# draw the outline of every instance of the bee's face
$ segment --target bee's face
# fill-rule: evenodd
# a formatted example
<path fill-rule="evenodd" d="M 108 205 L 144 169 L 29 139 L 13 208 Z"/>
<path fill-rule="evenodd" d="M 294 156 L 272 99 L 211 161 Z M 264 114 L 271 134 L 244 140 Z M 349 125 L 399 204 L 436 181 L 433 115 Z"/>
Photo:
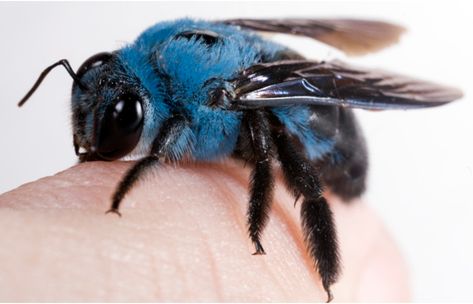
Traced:
<path fill-rule="evenodd" d="M 72 103 L 74 142 L 76 153 L 80 151 L 79 156 L 82 161 L 95 159 L 112 160 L 118 159 L 130 153 L 138 143 L 143 129 L 143 96 L 137 91 L 137 87 L 124 71 L 117 57 L 110 53 L 100 53 L 86 60 L 79 69 L 77 75 L 85 89 L 75 83 L 72 92 Z"/>

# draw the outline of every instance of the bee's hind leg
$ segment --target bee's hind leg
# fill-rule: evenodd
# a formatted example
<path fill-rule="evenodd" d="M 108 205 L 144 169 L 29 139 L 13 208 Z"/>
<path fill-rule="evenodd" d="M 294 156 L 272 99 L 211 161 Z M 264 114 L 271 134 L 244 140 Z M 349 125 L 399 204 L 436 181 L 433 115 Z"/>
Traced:
<path fill-rule="evenodd" d="M 302 229 L 309 252 L 313 259 L 322 280 L 322 284 L 328 296 L 328 303 L 333 299 L 330 289 L 331 285 L 336 282 L 340 268 L 338 246 L 335 227 L 332 213 L 326 200 L 322 195 L 322 186 L 316 169 L 312 163 L 299 151 L 295 147 L 283 128 L 279 128 L 278 130 L 274 130 L 272 135 L 277 151 L 286 183 L 289 189 L 293 191 L 295 197 L 302 195 L 303 199 L 301 210 Z"/>
<path fill-rule="evenodd" d="M 248 218 L 248 230 L 250 238 L 254 245 L 256 250 L 254 254 L 266 254 L 260 242 L 261 234 L 267 222 L 272 201 L 274 181 L 271 162 L 272 158 L 271 148 L 272 148 L 270 128 L 265 112 L 261 111 L 248 111 L 244 117 L 244 122 L 247 124 L 249 140 L 251 147 L 254 164 L 250 180 L 250 197 L 249 206 L 247 214 Z"/>

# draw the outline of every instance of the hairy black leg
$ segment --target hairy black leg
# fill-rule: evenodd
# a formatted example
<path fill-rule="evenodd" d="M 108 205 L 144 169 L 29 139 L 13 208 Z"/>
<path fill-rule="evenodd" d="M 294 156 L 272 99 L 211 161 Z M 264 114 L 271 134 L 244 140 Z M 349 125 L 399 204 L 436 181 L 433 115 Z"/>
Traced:
<path fill-rule="evenodd" d="M 315 261 L 315 265 L 321 277 L 323 286 L 328 296 L 329 303 L 333 298 L 330 287 L 337 279 L 339 273 L 340 267 L 338 247 L 334 222 L 332 213 L 325 199 L 322 195 L 322 188 L 316 168 L 307 160 L 303 154 L 294 147 L 285 131 L 281 129 L 273 131 L 273 140 L 276 146 L 283 173 L 288 186 L 293 192 L 296 197 L 302 195 L 304 198 L 301 207 L 302 228 L 309 253 Z"/>
<path fill-rule="evenodd" d="M 251 175 L 250 184 L 250 197 L 249 206 L 247 214 L 248 218 L 248 227 L 249 235 L 255 247 L 255 254 L 266 254 L 260 242 L 261 234 L 268 220 L 268 214 L 271 206 L 274 181 L 271 164 L 272 155 L 271 150 L 271 135 L 268 120 L 264 112 L 260 111 L 248 111 L 245 115 L 244 119 L 248 127 L 255 165 Z"/>
<path fill-rule="evenodd" d="M 145 171 L 148 168 L 152 167 L 159 162 L 159 157 L 156 155 L 150 155 L 140 160 L 126 173 L 124 177 L 120 182 L 112 198 L 112 204 L 110 208 L 106 213 L 115 213 L 121 216 L 121 213 L 118 211 L 120 204 L 124 197 L 128 192 L 134 185 L 139 178 Z"/>
<path fill-rule="evenodd" d="M 158 135 L 153 142 L 150 154 L 137 162 L 127 172 L 121 181 L 112 197 L 112 204 L 110 209 L 105 213 L 115 213 L 121 216 L 118 210 L 121 202 L 125 196 L 134 185 L 142 174 L 148 169 L 158 164 L 160 159 L 169 155 L 170 148 L 175 144 L 183 130 L 187 125 L 187 121 L 182 116 L 178 115 L 167 120 L 163 125 Z"/>

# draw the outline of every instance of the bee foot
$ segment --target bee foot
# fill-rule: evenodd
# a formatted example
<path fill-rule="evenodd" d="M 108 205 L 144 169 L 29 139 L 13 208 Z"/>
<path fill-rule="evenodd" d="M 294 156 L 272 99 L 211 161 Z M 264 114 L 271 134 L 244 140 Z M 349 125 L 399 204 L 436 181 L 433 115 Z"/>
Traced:
<path fill-rule="evenodd" d="M 266 254 L 260 242 L 259 241 L 255 241 L 257 242 L 254 242 L 256 251 L 251 255 L 264 255 Z"/>
<path fill-rule="evenodd" d="M 122 217 L 122 215 L 118 210 L 118 209 L 110 208 L 112 209 L 110 209 L 104 213 L 107 214 L 111 213 L 116 214 L 120 217 Z"/>

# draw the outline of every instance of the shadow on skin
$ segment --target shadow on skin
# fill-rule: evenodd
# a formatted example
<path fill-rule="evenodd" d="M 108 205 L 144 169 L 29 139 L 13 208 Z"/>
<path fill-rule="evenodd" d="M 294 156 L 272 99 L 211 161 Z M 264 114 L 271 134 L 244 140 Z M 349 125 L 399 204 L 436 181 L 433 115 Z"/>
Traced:
<path fill-rule="evenodd" d="M 267 253 L 264 257 L 250 255 L 254 251 L 247 235 L 246 216 L 249 169 L 236 162 L 228 161 L 221 164 L 184 165 L 177 167 L 166 165 L 152 172 L 138 184 L 124 201 L 121 210 L 123 217 L 104 213 L 109 207 L 111 195 L 120 178 L 131 163 L 127 162 L 97 162 L 80 164 L 56 175 L 27 184 L 0 196 L 0 300 L 5 301 L 269 301 L 325 301 L 326 297 L 311 261 L 306 253 L 300 228 L 299 207 L 293 208 L 293 199 L 286 191 L 278 176 L 273 208 L 268 225 L 263 235 L 263 245 Z M 343 265 L 342 277 L 333 287 L 335 301 L 405 301 L 409 299 L 407 271 L 396 247 L 378 219 L 366 205 L 358 201 L 348 205 L 341 203 L 336 197 L 329 196 L 329 201 L 335 214 L 339 235 Z"/>

